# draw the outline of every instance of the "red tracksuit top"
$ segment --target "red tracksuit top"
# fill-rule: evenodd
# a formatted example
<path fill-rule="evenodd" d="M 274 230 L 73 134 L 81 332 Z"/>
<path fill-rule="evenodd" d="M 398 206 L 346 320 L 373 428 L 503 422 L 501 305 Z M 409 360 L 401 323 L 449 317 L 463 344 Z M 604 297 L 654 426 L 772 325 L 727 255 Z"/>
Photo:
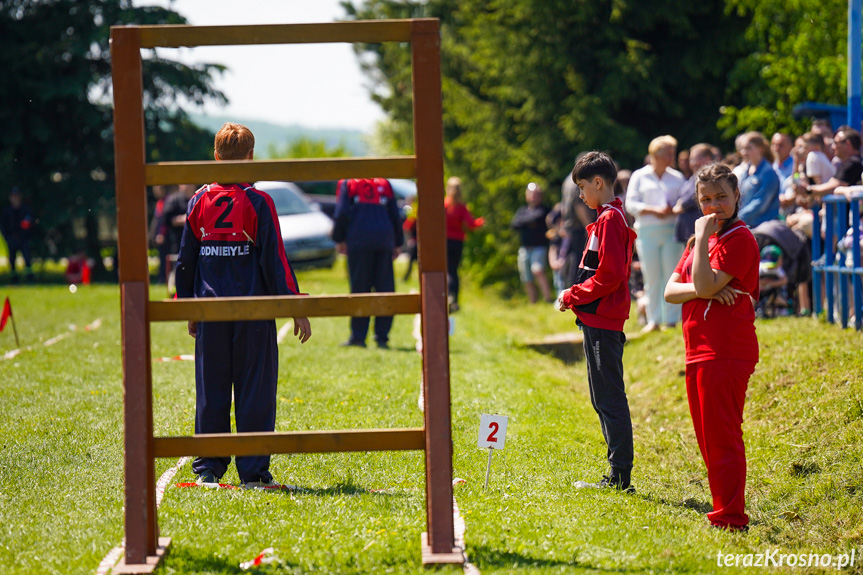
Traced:
<path fill-rule="evenodd" d="M 271 196 L 246 184 L 222 184 L 215 183 L 201 188 L 188 202 L 187 215 L 176 270 L 176 285 L 178 298 L 280 295 L 301 295 L 294 272 L 286 256 L 276 209 Z"/>
<path fill-rule="evenodd" d="M 628 226 L 619 197 L 599 208 L 597 221 L 587 226 L 586 231 L 588 236 L 576 279 L 576 284 L 563 294 L 563 302 L 566 307 L 573 310 L 581 323 L 592 327 L 622 332 L 625 321 L 629 318 L 630 302 L 629 281 L 634 240 L 637 234 Z"/>
<path fill-rule="evenodd" d="M 464 242 L 466 237 L 466 228 L 470 230 L 478 228 L 481 224 L 472 215 L 465 204 L 453 202 L 448 196 L 444 201 L 446 218 L 446 238 Z"/>

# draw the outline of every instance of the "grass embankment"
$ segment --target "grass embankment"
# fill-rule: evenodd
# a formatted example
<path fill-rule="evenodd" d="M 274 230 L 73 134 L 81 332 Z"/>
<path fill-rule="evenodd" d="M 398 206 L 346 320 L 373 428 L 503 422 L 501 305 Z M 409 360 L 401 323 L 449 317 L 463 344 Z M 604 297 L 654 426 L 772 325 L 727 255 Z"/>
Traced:
<path fill-rule="evenodd" d="M 844 553 L 856 546 L 859 574 L 863 539 L 863 375 L 862 334 L 790 317 L 757 324 L 763 357 L 750 383 L 744 428 L 749 460 L 748 507 L 753 527 L 746 536 L 709 530 L 704 514 L 711 504 L 705 473 L 694 438 L 685 397 L 680 330 L 653 334 L 626 344 L 626 378 L 635 429 L 635 495 L 573 490 L 574 480 L 599 478 L 605 467 L 605 447 L 588 396 L 584 364 L 568 365 L 523 347 L 525 339 L 574 329 L 571 316 L 554 312 L 549 305 L 534 306 L 467 291 L 451 342 L 454 474 L 468 481 L 454 490 L 466 523 L 467 557 L 484 573 L 660 572 L 727 573 L 736 569 L 717 566 L 717 553 L 759 553 L 777 547 L 784 553 Z M 123 536 L 122 394 L 119 331 L 119 299 L 117 287 L 90 286 L 72 293 L 61 287 L 19 287 L 0 292 L 11 297 L 22 343 L 34 348 L 0 364 L 0 438 L 0 562 L 5 573 L 90 573 Z M 169 488 L 159 512 L 161 533 L 174 541 L 162 573 L 231 573 L 266 547 L 273 547 L 283 563 L 261 568 L 259 573 L 421 573 L 419 538 L 425 527 L 423 454 L 393 453 L 274 456 L 273 472 L 280 481 L 305 487 L 303 492 L 280 494 Z M 313 319 L 313 337 L 305 346 L 291 340 L 281 345 L 278 430 L 409 427 L 423 424 L 417 405 L 421 361 L 413 350 L 412 317 L 396 318 L 391 351 L 337 347 L 348 336 L 347 318 Z M 158 435 L 191 434 L 194 414 L 194 374 L 192 362 L 153 363 L 155 427 Z M 510 416 L 506 450 L 494 454 L 490 488 L 483 490 L 487 454 L 476 447 L 479 414 L 496 412 Z M 181 324 L 153 324 L 152 335 L 154 357 L 193 353 L 193 342 Z M 300 273 L 301 287 L 311 293 L 345 293 L 344 268 L 333 270 Z M 9 328 L 0 335 L 0 355 L 15 347 Z M 42 343 L 67 330 L 72 323 L 79 329 L 50 347 Z M 183 467 L 174 482 L 194 480 L 190 466 Z M 98 330 L 82 330 L 97 317 L 104 321 Z M 157 475 L 177 461 L 158 460 Z M 224 481 L 238 482 L 233 465 Z"/>

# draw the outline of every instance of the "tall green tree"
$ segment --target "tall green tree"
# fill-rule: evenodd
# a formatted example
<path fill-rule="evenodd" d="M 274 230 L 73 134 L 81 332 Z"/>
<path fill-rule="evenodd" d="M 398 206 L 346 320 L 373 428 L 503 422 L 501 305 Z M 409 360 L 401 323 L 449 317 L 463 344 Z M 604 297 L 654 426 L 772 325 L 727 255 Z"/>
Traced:
<path fill-rule="evenodd" d="M 728 76 L 727 97 L 719 125 L 727 138 L 748 130 L 759 130 L 767 134 L 780 130 L 800 134 L 808 127 L 808 118 L 795 119 L 792 113 L 794 106 L 806 100 L 841 105 L 847 104 L 847 0 L 727 0 L 728 10 L 749 22 L 745 33 L 746 55 L 732 67 Z"/>
<path fill-rule="evenodd" d="M 532 180 L 541 184 L 555 197 L 578 152 L 596 148 L 611 152 L 623 167 L 640 167 L 650 139 L 661 134 L 674 134 L 684 145 L 719 140 L 716 124 L 724 97 L 727 72 L 743 54 L 745 20 L 736 13 L 726 12 L 724 0 L 656 0 L 649 2 L 631 0 L 433 0 L 426 1 L 369 0 L 361 4 L 344 3 L 350 18 L 436 17 L 441 19 L 445 154 L 447 172 L 463 177 L 468 204 L 488 221 L 485 231 L 473 235 L 466 247 L 466 260 L 480 263 L 487 281 L 512 276 L 516 241 L 507 224 L 523 197 L 524 186 Z M 383 44 L 359 46 L 374 84 L 373 96 L 390 116 L 384 131 L 399 152 L 412 149 L 409 52 L 405 45 Z"/>
<path fill-rule="evenodd" d="M 4 199 L 13 185 L 21 186 L 36 215 L 35 251 L 41 255 L 68 255 L 76 243 L 83 243 L 92 257 L 99 255 L 99 227 L 113 228 L 114 217 L 113 119 L 112 112 L 109 38 L 111 25 L 146 24 L 186 24 L 186 20 L 174 11 L 157 7 L 134 7 L 131 0 L 0 0 L 0 64 L 6 80 L 0 83 L 0 124 L 4 129 L 0 144 L 0 198 Z M 211 152 L 213 134 L 196 127 L 176 105 L 180 99 L 200 105 L 207 99 L 225 101 L 225 97 L 211 86 L 212 77 L 224 67 L 207 63 L 191 67 L 173 61 L 152 50 L 142 51 L 147 156 L 150 161 L 177 160 L 207 157 Z"/>

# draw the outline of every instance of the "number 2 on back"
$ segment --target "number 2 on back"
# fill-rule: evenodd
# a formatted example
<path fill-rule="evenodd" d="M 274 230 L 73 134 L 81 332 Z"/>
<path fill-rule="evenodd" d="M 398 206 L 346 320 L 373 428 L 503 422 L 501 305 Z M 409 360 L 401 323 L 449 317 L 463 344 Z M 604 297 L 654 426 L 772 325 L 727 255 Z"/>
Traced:
<path fill-rule="evenodd" d="M 488 436 L 487 441 L 491 443 L 497 443 L 496 435 L 499 429 L 499 424 L 493 421 L 488 425 L 492 432 Z"/>
<path fill-rule="evenodd" d="M 233 207 L 233 199 L 224 196 L 219 198 L 215 201 L 215 205 L 219 206 L 226 203 L 227 205 L 222 214 L 217 219 L 214 225 L 214 228 L 219 229 L 232 229 L 232 223 L 225 221 L 228 216 L 231 212 Z"/>

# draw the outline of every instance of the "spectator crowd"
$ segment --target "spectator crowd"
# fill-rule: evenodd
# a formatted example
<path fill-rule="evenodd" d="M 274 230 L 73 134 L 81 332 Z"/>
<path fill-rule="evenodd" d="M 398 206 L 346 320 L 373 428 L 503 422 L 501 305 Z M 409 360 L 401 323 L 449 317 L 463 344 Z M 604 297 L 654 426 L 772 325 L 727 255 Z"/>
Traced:
<path fill-rule="evenodd" d="M 679 152 L 677 139 L 667 134 L 651 140 L 643 166 L 632 171 L 620 169 L 615 184 L 615 196 L 621 198 L 633 229 L 637 234 L 630 286 L 633 297 L 638 303 L 639 320 L 645 332 L 674 327 L 680 322 L 680 305 L 666 302 L 662 293 L 702 213 L 696 198 L 696 174 L 710 164 L 726 164 L 737 178 L 740 195 L 738 217 L 752 230 L 761 250 L 761 296 L 755 305 L 759 317 L 782 315 L 811 315 L 812 305 L 811 243 L 815 213 L 823 219 L 824 211 L 818 209 L 825 195 L 836 194 L 850 198 L 863 192 L 860 132 L 846 125 L 833 130 L 827 120 L 815 120 L 808 132 L 796 135 L 778 132 L 768 137 L 757 131 L 741 133 L 735 140 L 735 151 L 723 156 L 717 146 L 702 142 Z M 584 229 L 597 217 L 579 198 L 579 191 L 568 176 L 562 186 L 561 202 L 549 209 L 542 202 L 542 190 L 533 182 L 527 186 L 527 205 L 518 210 L 511 224 L 520 234 L 519 273 L 531 303 L 538 299 L 537 288 L 547 295 L 544 279 L 550 269 L 556 291 L 570 287 L 584 249 Z M 838 250 L 851 249 L 840 242 Z"/>

